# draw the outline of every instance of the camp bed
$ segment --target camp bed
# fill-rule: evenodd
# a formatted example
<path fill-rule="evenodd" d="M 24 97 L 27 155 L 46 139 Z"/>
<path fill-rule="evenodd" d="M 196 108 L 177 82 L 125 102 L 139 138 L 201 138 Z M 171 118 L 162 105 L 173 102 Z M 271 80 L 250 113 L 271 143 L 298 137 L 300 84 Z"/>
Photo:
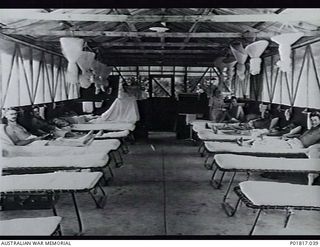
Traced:
<path fill-rule="evenodd" d="M 111 139 L 109 140 L 93 141 L 90 145 L 82 147 L 57 146 L 47 146 L 45 145 L 47 141 L 38 141 L 31 143 L 35 145 L 18 146 L 12 145 L 3 145 L 3 150 L 4 148 L 6 154 L 4 156 L 12 157 L 21 156 L 31 157 L 44 156 L 53 156 L 57 155 L 61 156 L 72 155 L 93 154 L 98 153 L 104 153 L 107 158 L 108 153 L 114 161 L 117 167 L 123 164 L 123 160 L 119 150 L 121 143 L 118 139 Z M 117 155 L 120 156 L 117 159 Z"/>
<path fill-rule="evenodd" d="M 96 153 L 94 154 L 75 155 L 55 156 L 46 156 L 45 158 L 40 156 L 28 157 L 19 156 L 17 157 L 2 157 L 0 158 L 3 171 L 4 174 L 24 174 L 50 172 L 60 170 L 79 170 L 90 169 L 90 171 L 101 171 L 104 175 L 103 177 L 106 182 L 108 181 L 105 170 L 107 167 L 112 179 L 114 176 L 111 166 L 109 164 L 109 156 L 102 153 Z"/>
<path fill-rule="evenodd" d="M 121 122 L 115 122 L 109 121 L 105 123 L 96 123 L 78 124 L 74 124 L 71 126 L 71 130 L 74 131 L 89 131 L 93 130 L 98 131 L 98 130 L 115 131 L 119 131 L 126 130 L 133 131 L 135 128 L 135 124 L 131 123 Z"/>
<path fill-rule="evenodd" d="M 320 211 L 320 186 L 312 186 L 295 184 L 274 182 L 254 181 L 246 181 L 241 183 L 233 189 L 239 198 L 236 207 L 237 208 L 241 200 L 246 206 L 257 210 L 255 219 L 250 231 L 249 235 L 253 234 L 259 218 L 263 210 L 273 210 L 277 209 L 286 211 L 286 215 L 284 225 L 286 227 L 294 210 L 305 210 Z"/>
<path fill-rule="evenodd" d="M 123 147 L 123 153 L 128 153 L 129 151 L 128 145 L 126 139 L 130 134 L 129 130 L 124 130 L 120 131 L 113 131 L 105 133 L 99 136 L 97 134 L 94 139 L 97 140 L 115 139 L 121 140 L 120 141 L 122 145 L 120 146 Z"/>
<path fill-rule="evenodd" d="M 215 188 L 220 188 L 222 183 L 223 178 L 226 172 L 231 172 L 232 174 L 226 191 L 224 195 L 222 205 L 224 209 L 229 216 L 235 213 L 234 209 L 230 205 L 227 201 L 229 193 L 235 178 L 236 174 L 240 172 L 246 172 L 247 174 L 255 172 L 269 172 L 296 173 L 307 174 L 311 173 L 320 174 L 320 159 L 297 159 L 293 158 L 289 159 L 285 158 L 278 158 L 266 157 L 268 158 L 259 157 L 229 154 L 217 154 L 214 159 L 214 163 L 216 167 L 212 175 L 210 183 Z M 217 173 L 218 169 L 221 173 L 220 177 L 218 177 Z"/>
<path fill-rule="evenodd" d="M 57 234 L 61 235 L 60 225 L 62 217 L 57 216 L 53 216 L 49 217 L 25 218 L 21 218 L 6 220 L 0 220 L 0 236 L 49 236 Z"/>
<path fill-rule="evenodd" d="M 77 217 L 79 229 L 79 234 L 82 234 L 83 230 L 83 225 L 75 194 L 79 192 L 89 192 L 95 203 L 98 208 L 104 207 L 106 195 L 103 189 L 99 184 L 99 181 L 102 176 L 102 172 L 57 172 L 53 173 L 35 174 L 1 176 L 0 183 L 0 195 L 2 200 L 5 196 L 30 195 L 45 195 L 50 199 L 54 215 L 57 216 L 57 212 L 55 205 L 56 197 L 62 193 L 69 193 L 71 194 Z M 95 195 L 96 188 L 100 189 L 102 195 L 98 200 Z"/>
<path fill-rule="evenodd" d="M 274 146 L 270 145 L 262 146 L 263 145 L 248 147 L 244 146 L 240 146 L 236 143 L 216 142 L 210 142 L 206 141 L 204 144 L 206 151 L 208 154 L 204 162 L 204 166 L 208 169 L 212 169 L 213 165 L 214 158 L 216 154 L 233 154 L 246 155 L 260 157 L 273 157 L 296 158 L 307 158 L 306 152 L 309 150 L 306 148 L 297 148 L 293 149 L 288 147 L 289 148 L 280 148 L 274 144 Z M 213 157 L 212 163 L 208 162 L 210 156 Z"/>
<path fill-rule="evenodd" d="M 254 136 L 253 132 L 249 130 L 242 130 L 234 131 L 236 130 L 230 131 L 231 130 L 220 131 L 219 129 L 218 133 L 214 133 L 214 131 L 210 129 L 203 129 L 205 130 L 200 130 L 197 134 L 198 137 L 201 142 L 198 151 L 203 156 L 205 150 L 204 146 L 204 142 L 206 141 L 227 142 L 236 142 L 238 138 L 243 138 L 243 140 L 249 140 L 253 138 Z"/>

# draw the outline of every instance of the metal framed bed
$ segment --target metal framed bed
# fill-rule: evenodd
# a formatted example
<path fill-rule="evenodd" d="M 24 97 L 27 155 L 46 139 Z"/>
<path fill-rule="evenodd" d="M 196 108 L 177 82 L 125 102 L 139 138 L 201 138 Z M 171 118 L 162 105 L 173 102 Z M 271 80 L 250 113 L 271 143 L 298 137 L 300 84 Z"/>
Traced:
<path fill-rule="evenodd" d="M 52 216 L 48 217 L 24 218 L 19 218 L 7 220 L 0 220 L 0 236 L 52 236 L 56 235 L 61 236 L 62 234 L 60 226 L 62 218 L 59 216 Z"/>
<path fill-rule="evenodd" d="M 37 174 L 15 175 L 1 176 L 0 197 L 0 202 L 2 205 L 4 197 L 13 196 L 25 195 L 29 196 L 34 195 L 43 195 L 47 197 L 52 207 L 53 214 L 57 217 L 57 211 L 55 205 L 56 204 L 58 195 L 65 193 L 70 193 L 71 195 L 75 210 L 79 229 L 78 235 L 83 234 L 83 225 L 76 197 L 76 193 L 83 192 L 88 192 L 94 201 L 97 208 L 103 208 L 106 202 L 107 195 L 99 183 L 100 179 L 104 175 L 100 172 L 57 172 L 53 173 Z M 98 199 L 96 194 L 98 187 L 101 192 L 101 194 Z"/>
<path fill-rule="evenodd" d="M 273 157 L 294 158 L 307 158 L 307 154 L 305 153 L 309 150 L 306 148 L 296 149 L 284 148 L 280 148 L 275 146 L 255 147 L 257 148 L 239 146 L 237 143 L 209 142 L 205 142 L 205 147 L 207 154 L 207 156 L 204 162 L 204 167 L 209 170 L 213 169 L 214 157 L 218 154 L 231 154 L 246 155 L 260 157 Z M 210 157 L 213 159 L 209 162 Z"/>
<path fill-rule="evenodd" d="M 291 216 L 294 210 L 320 211 L 320 201 L 319 197 L 320 193 L 320 186 L 313 186 L 293 184 L 272 182 L 252 181 L 245 181 L 247 182 L 242 182 L 234 188 L 234 191 L 239 198 L 236 205 L 236 209 L 241 201 L 248 207 L 257 210 L 253 224 L 248 235 L 253 235 L 258 221 L 263 210 L 285 210 L 286 214 L 284 223 L 284 227 L 287 227 Z M 271 198 L 267 198 L 268 193 L 273 197 Z M 291 192 L 294 192 L 292 196 Z"/>
<path fill-rule="evenodd" d="M 221 186 L 225 173 L 229 172 L 233 173 L 228 183 L 228 186 L 225 193 L 223 197 L 222 206 L 228 216 L 232 216 L 236 213 L 236 209 L 230 205 L 227 201 L 229 194 L 231 188 L 233 184 L 237 173 L 242 172 L 247 173 L 247 181 L 249 178 L 249 174 L 257 172 L 268 172 L 291 173 L 299 173 L 304 174 L 315 173 L 320 174 L 320 165 L 319 167 L 320 159 L 296 159 L 274 158 L 270 157 L 266 158 L 238 155 L 228 154 L 219 154 L 215 156 L 214 163 L 216 167 L 213 172 L 210 183 L 214 188 L 219 189 Z M 217 180 L 217 174 L 219 170 L 221 173 L 220 177 Z"/>

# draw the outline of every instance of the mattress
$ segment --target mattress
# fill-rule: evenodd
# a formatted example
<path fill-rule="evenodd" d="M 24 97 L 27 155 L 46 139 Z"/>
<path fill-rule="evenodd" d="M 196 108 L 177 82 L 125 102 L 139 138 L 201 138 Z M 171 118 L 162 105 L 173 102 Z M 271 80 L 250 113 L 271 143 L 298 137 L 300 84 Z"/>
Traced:
<path fill-rule="evenodd" d="M 102 134 L 104 135 L 98 136 L 96 134 L 95 139 L 95 140 L 111 138 L 123 138 L 128 136 L 130 132 L 128 131 L 130 130 L 125 130 L 121 131 L 115 131 Z"/>
<path fill-rule="evenodd" d="M 207 141 L 205 142 L 204 143 L 206 148 L 208 152 L 217 154 L 222 153 L 240 154 L 245 155 L 249 155 L 265 157 L 273 156 L 276 157 L 307 157 L 306 155 L 307 149 L 303 148 L 299 149 L 281 148 L 280 148 L 276 146 L 269 145 L 265 147 L 261 146 L 253 147 L 255 146 L 249 147 L 240 146 L 236 143 L 225 142 L 211 142 Z"/>
<path fill-rule="evenodd" d="M 320 207 L 320 186 L 314 186 L 302 185 L 286 183 L 270 182 L 258 181 L 247 181 L 245 182 L 241 182 L 239 185 L 242 192 L 254 205 L 263 206 L 261 205 L 276 206 L 290 206 L 313 207 Z"/>
<path fill-rule="evenodd" d="M 107 122 L 101 123 L 96 123 L 80 124 L 76 124 L 72 125 L 71 129 L 74 131 L 85 131 L 96 130 L 96 131 L 100 130 L 115 131 L 119 131 L 126 130 L 133 131 L 135 128 L 135 124 L 131 123 L 121 122 L 115 122 L 109 121 L 106 123 Z"/>
<path fill-rule="evenodd" d="M 49 217 L 26 218 L 10 219 L 12 220 L 0 220 L 0 236 L 49 236 L 53 234 L 57 228 L 60 223 L 62 218 L 58 216 L 53 216 Z"/>
<path fill-rule="evenodd" d="M 72 155 L 93 154 L 98 153 L 103 153 L 107 156 L 110 151 L 118 149 L 121 144 L 119 140 L 115 139 L 111 139 L 109 140 L 105 140 L 93 141 L 89 146 L 81 147 L 56 146 L 45 146 L 43 141 L 36 142 L 32 143 L 35 145 L 19 146 L 11 146 L 9 145 L 3 146 L 3 148 L 7 157 L 26 156 L 30 157 L 37 156 L 53 156 L 57 155 L 61 156 Z"/>
<path fill-rule="evenodd" d="M 268 170 L 272 171 L 276 170 L 297 171 L 303 172 L 306 171 L 310 172 L 311 171 L 315 173 L 320 173 L 320 159 L 300 159 L 290 158 L 292 159 L 282 158 L 266 157 L 266 158 L 250 156 L 241 155 L 241 156 L 233 154 L 216 154 L 215 157 L 215 161 L 218 166 L 223 169 L 227 169 L 234 170 L 232 169 L 251 170 Z"/>
<path fill-rule="evenodd" d="M 252 135 L 234 135 L 221 132 L 217 134 L 216 134 L 211 130 L 207 129 L 205 130 L 201 130 L 197 133 L 200 140 L 205 141 L 212 141 L 231 142 L 235 142 L 237 139 L 238 138 L 242 137 L 244 140 L 248 140 L 252 138 Z"/>
<path fill-rule="evenodd" d="M 11 157 L 9 158 L 5 157 L 1 157 L 1 165 L 3 169 L 22 168 L 35 168 L 39 167 L 44 168 L 53 168 L 57 167 L 70 168 L 95 168 L 104 167 L 107 163 L 110 158 L 103 153 L 94 153 L 96 154 L 72 155 L 61 156 L 57 156 L 35 157 Z"/>
<path fill-rule="evenodd" d="M 79 190 L 92 189 L 96 184 L 102 176 L 102 172 L 56 172 L 52 173 L 38 174 L 16 175 L 12 175 L 4 176 L 0 177 L 0 193 L 16 192 L 23 191 L 21 192 L 36 191 L 51 191 L 68 190 L 75 191 Z"/>

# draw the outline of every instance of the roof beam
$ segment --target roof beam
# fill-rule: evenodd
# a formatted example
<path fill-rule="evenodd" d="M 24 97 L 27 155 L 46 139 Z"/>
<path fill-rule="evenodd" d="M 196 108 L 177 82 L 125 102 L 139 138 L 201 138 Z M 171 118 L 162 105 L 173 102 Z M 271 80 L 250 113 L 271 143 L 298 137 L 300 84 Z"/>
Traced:
<path fill-rule="evenodd" d="M 129 22 L 125 22 L 129 31 L 133 32 L 137 32 L 138 31 L 134 24 L 134 23 Z M 129 11 L 127 10 L 129 9 L 115 9 L 116 12 L 120 14 L 122 14 L 131 15 Z M 141 39 L 138 37 L 134 38 L 137 39 L 135 40 L 141 43 Z M 143 47 L 140 47 L 140 49 L 143 49 Z"/>
<path fill-rule="evenodd" d="M 135 42 L 106 42 L 101 44 L 102 47 L 120 47 L 118 46 L 125 47 L 136 47 L 142 45 L 140 46 L 149 47 L 156 47 L 158 46 L 163 47 L 161 46 L 168 47 L 189 47 L 202 48 L 200 47 L 207 48 L 216 48 L 220 47 L 220 44 L 214 43 L 216 44 L 206 43 L 193 43 L 173 42 L 167 42 L 163 43 L 159 42 L 145 42 L 141 43 Z"/>
<path fill-rule="evenodd" d="M 11 9 L 0 9 L 0 19 L 24 19 L 28 20 L 67 21 L 82 21 L 105 22 L 192 22 L 190 23 L 199 22 L 282 22 L 284 23 L 300 21 L 320 21 L 320 9 L 306 9 L 298 10 L 297 13 L 281 14 L 263 14 L 229 15 L 207 15 L 209 16 L 196 15 L 121 15 L 88 14 L 74 14 L 46 13 L 34 12 Z"/>
<path fill-rule="evenodd" d="M 168 54 L 201 54 L 216 53 L 220 50 L 159 50 L 149 49 L 151 50 L 145 49 L 144 50 L 138 49 L 114 49 L 112 50 L 104 50 L 103 54 L 109 54 L 114 53 L 121 54 L 119 53 L 126 54 L 130 54 L 145 53 L 149 53 Z"/>
<path fill-rule="evenodd" d="M 196 32 L 200 25 L 199 26 L 199 22 L 194 22 L 196 23 L 193 23 L 188 32 L 191 33 L 192 33 Z M 210 8 L 205 8 L 204 10 L 203 8 L 201 15 L 209 15 L 212 9 Z M 184 39 L 184 42 L 187 43 L 189 42 L 191 38 L 189 37 L 188 37 Z M 183 47 L 180 48 L 183 49 Z"/>
<path fill-rule="evenodd" d="M 278 32 L 258 33 L 247 33 L 225 32 L 215 32 L 193 33 L 183 33 L 179 32 L 169 33 L 145 32 L 124 32 L 102 31 L 72 31 L 66 30 L 62 31 L 42 30 L 18 30 L 20 31 L 4 29 L 0 31 L 1 32 L 7 34 L 25 35 L 34 36 L 68 36 L 89 37 L 94 36 L 117 37 L 148 37 L 159 38 L 163 37 L 168 38 L 188 38 L 186 37 L 195 38 L 241 38 L 245 37 L 252 38 L 269 38 L 279 34 Z M 308 32 L 304 32 L 304 36 L 320 36 L 320 31 L 310 31 Z"/>

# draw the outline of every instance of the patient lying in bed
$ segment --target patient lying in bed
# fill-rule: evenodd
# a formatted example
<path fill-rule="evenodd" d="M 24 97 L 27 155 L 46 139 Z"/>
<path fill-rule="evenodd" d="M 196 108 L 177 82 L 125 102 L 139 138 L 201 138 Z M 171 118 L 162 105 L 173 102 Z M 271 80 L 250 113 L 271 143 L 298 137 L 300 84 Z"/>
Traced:
<path fill-rule="evenodd" d="M 1 140 L 3 143 L 12 144 L 19 146 L 23 146 L 32 144 L 35 145 L 53 145 L 64 146 L 62 145 L 71 146 L 83 146 L 88 144 L 93 141 L 94 138 L 93 131 L 82 137 L 73 139 L 68 139 L 61 137 L 54 140 L 48 141 L 43 141 L 50 135 L 46 134 L 38 137 L 31 134 L 24 128 L 19 124 L 17 122 L 17 111 L 14 109 L 8 109 L 5 114 L 5 118 L 7 119 L 7 125 L 2 126 L 1 135 Z"/>
<path fill-rule="evenodd" d="M 273 144 L 271 145 L 276 145 L 282 148 L 282 147 L 286 148 L 307 148 L 311 146 L 312 145 L 320 143 L 320 113 L 318 112 L 313 112 L 310 116 L 311 125 L 312 127 L 300 136 L 296 138 L 291 139 L 283 138 L 282 140 L 278 139 L 270 139 L 258 140 L 254 139 L 244 142 L 241 141 L 241 138 L 238 142 L 239 145 L 243 145 L 248 146 L 253 145 L 255 146 Z"/>

